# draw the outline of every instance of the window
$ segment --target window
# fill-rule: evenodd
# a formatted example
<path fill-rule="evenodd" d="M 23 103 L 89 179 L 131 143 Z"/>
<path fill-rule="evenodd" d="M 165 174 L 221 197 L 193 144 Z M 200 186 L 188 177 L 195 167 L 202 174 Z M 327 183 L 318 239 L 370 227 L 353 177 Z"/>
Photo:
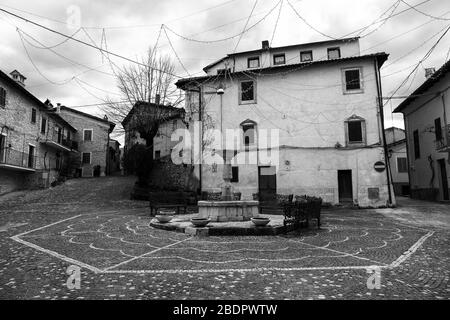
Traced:
<path fill-rule="evenodd" d="M 6 90 L 4 88 L 0 87 L 0 107 L 6 107 Z"/>
<path fill-rule="evenodd" d="M 253 103 L 256 101 L 255 94 L 255 82 L 253 81 L 242 81 L 240 87 L 240 103 Z"/>
<path fill-rule="evenodd" d="M 285 56 L 285 54 L 277 54 L 273 56 L 274 65 L 281 65 L 286 63 Z"/>
<path fill-rule="evenodd" d="M 253 58 L 248 58 L 248 68 L 258 68 L 260 66 L 260 62 L 259 57 L 251 57 Z"/>
<path fill-rule="evenodd" d="M 255 142 L 255 126 L 252 124 L 244 124 L 242 125 L 243 133 L 244 146 L 247 147 L 254 144 Z"/>
<path fill-rule="evenodd" d="M 413 133 L 414 151 L 415 159 L 416 159 L 420 158 L 420 151 L 419 138 L 419 134 L 418 130 L 415 130 Z"/>
<path fill-rule="evenodd" d="M 327 49 L 328 57 L 329 60 L 334 59 L 339 59 L 341 55 L 339 46 L 334 48 L 329 48 Z"/>
<path fill-rule="evenodd" d="M 6 136 L 0 133 L 0 163 L 5 161 L 5 157 L 6 151 L 5 153 Z"/>
<path fill-rule="evenodd" d="M 31 119 L 31 123 L 34 123 L 32 124 L 36 123 L 37 114 L 37 110 L 34 108 L 32 108 Z"/>
<path fill-rule="evenodd" d="M 343 70 L 344 74 L 343 80 L 344 82 L 344 92 L 354 92 L 355 90 L 359 92 L 362 88 L 361 81 L 361 72 L 360 68 L 351 68 L 353 69 L 349 69 Z"/>
<path fill-rule="evenodd" d="M 232 176 L 230 182 L 239 182 L 239 167 L 235 166 L 233 167 L 232 168 Z"/>
<path fill-rule="evenodd" d="M 47 119 L 43 117 L 41 120 L 41 133 L 44 134 L 46 133 L 47 127 Z"/>
<path fill-rule="evenodd" d="M 346 120 L 346 138 L 347 146 L 358 146 L 365 145 L 366 141 L 366 127 L 364 119 L 355 115 Z"/>
<path fill-rule="evenodd" d="M 443 139 L 442 132 L 441 122 L 440 118 L 436 118 L 434 122 L 435 122 L 435 135 L 436 141 L 441 141 Z"/>
<path fill-rule="evenodd" d="M 82 154 L 82 164 L 91 164 L 91 153 L 87 152 L 88 153 L 84 152 Z"/>
<path fill-rule="evenodd" d="M 84 129 L 83 132 L 83 141 L 92 141 L 93 130 L 91 129 Z"/>
<path fill-rule="evenodd" d="M 300 52 L 300 58 L 301 62 L 304 62 L 313 61 L 313 58 L 312 51 L 304 51 Z"/>
<path fill-rule="evenodd" d="M 158 149 L 156 152 L 155 150 L 155 159 L 160 159 L 161 155 L 161 153 Z"/>
<path fill-rule="evenodd" d="M 405 157 L 398 157 L 397 160 L 397 171 L 400 173 L 404 173 L 408 172 L 407 158 Z"/>

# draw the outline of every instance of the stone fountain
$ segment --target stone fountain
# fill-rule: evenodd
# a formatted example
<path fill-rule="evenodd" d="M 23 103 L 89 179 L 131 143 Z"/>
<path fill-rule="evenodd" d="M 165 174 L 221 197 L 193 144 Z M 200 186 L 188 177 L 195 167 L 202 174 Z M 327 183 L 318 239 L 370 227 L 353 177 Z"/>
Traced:
<path fill-rule="evenodd" d="M 213 222 L 245 221 L 247 221 L 254 217 L 258 216 L 258 208 L 259 202 L 257 201 L 233 200 L 233 188 L 231 183 L 232 173 L 232 168 L 230 163 L 224 163 L 223 178 L 224 183 L 222 187 L 221 201 L 198 201 L 199 213 L 199 218 L 208 218 Z"/>

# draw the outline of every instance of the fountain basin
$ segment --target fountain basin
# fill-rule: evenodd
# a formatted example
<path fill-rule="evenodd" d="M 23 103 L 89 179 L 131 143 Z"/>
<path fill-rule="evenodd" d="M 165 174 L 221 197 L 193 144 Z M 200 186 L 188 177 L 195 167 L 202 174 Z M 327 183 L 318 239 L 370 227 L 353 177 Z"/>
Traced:
<path fill-rule="evenodd" d="M 209 218 L 213 222 L 243 221 L 249 221 L 253 217 L 257 217 L 259 214 L 258 208 L 259 202 L 251 200 L 248 201 L 244 200 L 237 201 L 199 201 L 198 204 L 199 212 L 198 217 L 203 218 Z"/>

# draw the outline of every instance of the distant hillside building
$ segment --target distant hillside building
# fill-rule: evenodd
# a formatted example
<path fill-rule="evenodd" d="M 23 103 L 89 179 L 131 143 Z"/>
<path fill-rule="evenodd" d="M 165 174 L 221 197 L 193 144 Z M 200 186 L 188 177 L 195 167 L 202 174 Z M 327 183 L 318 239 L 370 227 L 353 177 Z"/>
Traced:
<path fill-rule="evenodd" d="M 409 195 L 409 188 L 408 165 L 407 152 L 405 130 L 398 128 L 394 127 L 390 127 L 385 130 L 386 139 L 390 164 L 392 175 L 392 181 L 394 189 L 395 194 L 404 196 Z"/>

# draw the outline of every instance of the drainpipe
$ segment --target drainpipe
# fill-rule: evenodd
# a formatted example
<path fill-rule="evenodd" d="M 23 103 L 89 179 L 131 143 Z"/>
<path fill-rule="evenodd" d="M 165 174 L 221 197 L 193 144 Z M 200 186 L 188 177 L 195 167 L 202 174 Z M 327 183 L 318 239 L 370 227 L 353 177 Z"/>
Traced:
<path fill-rule="evenodd" d="M 386 169 L 386 176 L 387 180 L 389 204 L 392 205 L 391 182 L 390 176 L 389 171 L 390 173 L 390 167 L 388 154 L 388 150 L 386 142 L 385 128 L 384 123 L 384 115 L 382 98 L 381 87 L 381 82 L 378 65 L 378 61 L 375 57 L 374 61 L 374 65 L 376 78 L 376 82 L 378 95 L 378 100 L 380 119 L 381 127 L 381 131 L 383 143 L 384 154 Z"/>
<path fill-rule="evenodd" d="M 201 86 L 198 87 L 199 99 L 199 121 L 201 125 L 200 130 L 200 147 L 199 145 L 200 150 L 200 154 L 199 161 L 200 159 L 199 166 L 199 189 L 200 197 L 202 194 L 202 163 L 203 145 L 203 141 L 202 137 L 203 133 L 202 112 L 202 99 Z"/>
<path fill-rule="evenodd" d="M 447 118 L 446 110 L 445 97 L 445 93 L 448 89 L 447 87 L 447 90 L 441 92 L 441 96 L 443 109 L 443 113 L 445 133 L 445 140 L 448 148 L 450 146 L 448 125 Z M 449 151 L 447 162 L 450 164 L 450 153 Z"/>

